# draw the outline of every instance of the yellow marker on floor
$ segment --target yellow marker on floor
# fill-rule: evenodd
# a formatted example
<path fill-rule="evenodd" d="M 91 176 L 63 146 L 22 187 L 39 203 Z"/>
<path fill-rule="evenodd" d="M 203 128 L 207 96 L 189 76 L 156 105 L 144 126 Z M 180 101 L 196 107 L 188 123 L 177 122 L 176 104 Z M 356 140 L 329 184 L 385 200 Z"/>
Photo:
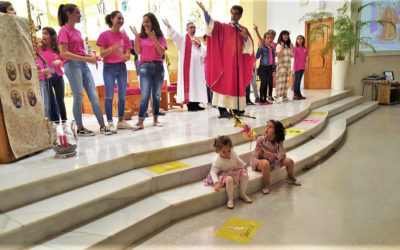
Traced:
<path fill-rule="evenodd" d="M 235 241 L 247 244 L 252 238 L 258 229 L 261 225 L 261 223 L 260 222 L 243 219 L 234 217 L 231 217 L 221 228 L 216 234 L 215 236 L 217 237 Z"/>
<path fill-rule="evenodd" d="M 295 129 L 289 128 L 285 130 L 285 134 L 288 135 L 298 135 L 306 131 L 307 130 L 301 129 Z"/>
<path fill-rule="evenodd" d="M 181 162 L 179 161 L 171 161 L 173 162 L 162 163 L 164 164 L 159 164 L 147 167 L 147 169 L 158 174 L 162 174 L 168 172 L 174 171 L 179 169 L 183 169 L 184 168 L 189 167 L 189 165 Z"/>
<path fill-rule="evenodd" d="M 311 112 L 311 115 L 320 115 L 321 116 L 326 115 L 326 112 Z"/>

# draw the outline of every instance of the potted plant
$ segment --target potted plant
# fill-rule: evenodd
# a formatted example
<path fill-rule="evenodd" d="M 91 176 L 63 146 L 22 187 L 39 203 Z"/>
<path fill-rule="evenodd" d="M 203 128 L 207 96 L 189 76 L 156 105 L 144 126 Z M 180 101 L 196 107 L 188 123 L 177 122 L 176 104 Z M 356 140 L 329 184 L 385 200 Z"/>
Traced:
<path fill-rule="evenodd" d="M 333 26 L 334 34 L 329 36 L 329 40 L 326 47 L 325 47 L 322 52 L 324 56 L 329 50 L 333 49 L 335 57 L 335 62 L 332 69 L 332 90 L 344 90 L 344 82 L 349 64 L 350 53 L 361 43 L 365 46 L 370 48 L 374 52 L 377 50 L 370 44 L 368 42 L 369 37 L 361 37 L 359 36 L 361 29 L 368 27 L 373 24 L 380 24 L 389 23 L 395 26 L 392 22 L 387 20 L 365 21 L 360 20 L 360 15 L 363 9 L 369 6 L 376 5 L 380 5 L 377 3 L 370 3 L 360 6 L 356 6 L 350 2 L 345 2 L 341 8 L 337 9 Z M 301 18 L 300 21 L 309 20 L 321 20 L 325 18 L 335 17 L 332 12 L 311 12 L 313 13 L 308 13 Z M 320 23 L 322 24 L 314 26 L 310 33 L 310 42 L 312 42 L 316 35 L 326 29 L 327 25 Z M 353 12 L 353 17 L 350 16 Z"/>

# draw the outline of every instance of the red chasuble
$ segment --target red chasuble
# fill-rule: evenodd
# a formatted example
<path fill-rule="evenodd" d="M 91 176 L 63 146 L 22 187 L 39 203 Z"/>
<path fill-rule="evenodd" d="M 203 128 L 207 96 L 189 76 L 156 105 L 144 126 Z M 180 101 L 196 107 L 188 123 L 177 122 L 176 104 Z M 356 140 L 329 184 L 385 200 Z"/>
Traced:
<path fill-rule="evenodd" d="M 211 90 L 220 94 L 231 96 L 237 96 L 237 75 L 236 52 L 236 31 L 234 27 L 229 24 L 225 24 L 214 20 L 214 28 L 211 37 L 207 37 L 207 49 L 206 72 L 207 83 L 211 89 Z M 247 54 L 242 54 L 244 43 L 244 38 L 238 31 L 238 49 L 239 79 L 239 96 L 245 96 L 245 91 L 246 87 L 250 82 L 252 78 L 252 71 L 255 58 L 254 51 L 251 55 Z M 239 26 L 243 29 L 245 29 L 249 39 L 252 39 L 248 31 L 244 26 Z"/>

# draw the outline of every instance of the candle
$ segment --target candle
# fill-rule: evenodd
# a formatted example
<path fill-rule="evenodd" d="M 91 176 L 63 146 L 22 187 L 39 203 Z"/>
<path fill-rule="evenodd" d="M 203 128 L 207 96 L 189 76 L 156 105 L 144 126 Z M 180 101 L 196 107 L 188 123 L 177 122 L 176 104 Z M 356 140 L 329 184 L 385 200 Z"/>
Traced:
<path fill-rule="evenodd" d="M 59 139 L 61 148 L 68 148 L 68 144 L 67 137 L 64 133 L 64 135 L 59 135 Z"/>

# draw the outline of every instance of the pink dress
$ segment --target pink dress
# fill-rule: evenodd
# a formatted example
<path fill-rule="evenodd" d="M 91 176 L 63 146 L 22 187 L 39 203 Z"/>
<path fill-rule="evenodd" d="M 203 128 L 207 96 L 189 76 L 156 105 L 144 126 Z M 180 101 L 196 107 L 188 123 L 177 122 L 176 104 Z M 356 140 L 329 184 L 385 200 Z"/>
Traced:
<path fill-rule="evenodd" d="M 256 170 L 258 164 L 261 159 L 265 159 L 269 161 L 270 165 L 271 172 L 276 169 L 282 167 L 282 161 L 286 158 L 286 154 L 285 150 L 283 146 L 283 141 L 279 143 L 269 142 L 271 141 L 266 140 L 265 136 L 259 136 L 257 139 L 257 145 L 253 152 L 253 153 L 250 164 L 253 170 Z M 262 145 L 263 148 L 269 152 L 276 154 L 277 154 L 277 159 L 275 158 L 268 158 L 265 154 L 261 156 L 259 154 L 260 145 Z"/>
<path fill-rule="evenodd" d="M 225 186 L 226 178 L 229 176 L 233 177 L 234 185 L 238 185 L 240 177 L 244 175 L 248 175 L 246 167 L 246 163 L 232 150 L 230 159 L 222 158 L 218 153 L 214 158 L 211 169 L 208 175 L 204 180 L 204 184 L 207 186 L 213 186 L 217 181 L 223 186 Z"/>

